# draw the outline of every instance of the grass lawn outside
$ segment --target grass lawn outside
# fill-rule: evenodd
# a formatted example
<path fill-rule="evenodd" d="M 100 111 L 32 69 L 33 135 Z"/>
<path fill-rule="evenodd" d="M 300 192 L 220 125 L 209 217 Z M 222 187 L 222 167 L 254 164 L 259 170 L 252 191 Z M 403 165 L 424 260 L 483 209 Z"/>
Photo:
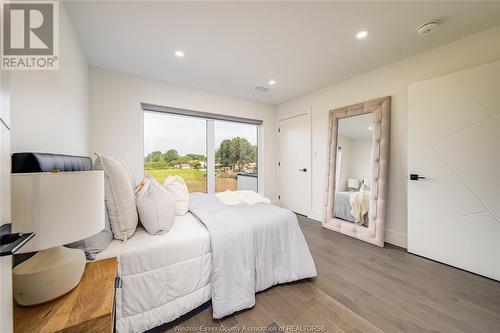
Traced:
<path fill-rule="evenodd" d="M 170 175 L 177 175 L 183 178 L 188 188 L 189 192 L 207 192 L 206 177 L 206 171 L 193 169 L 153 169 L 151 170 L 145 170 L 145 175 L 148 175 L 156 179 L 159 183 L 163 184 L 164 180 Z M 227 190 L 237 190 L 237 182 L 236 178 L 226 178 L 216 177 L 215 186 L 215 191 L 219 192 Z"/>

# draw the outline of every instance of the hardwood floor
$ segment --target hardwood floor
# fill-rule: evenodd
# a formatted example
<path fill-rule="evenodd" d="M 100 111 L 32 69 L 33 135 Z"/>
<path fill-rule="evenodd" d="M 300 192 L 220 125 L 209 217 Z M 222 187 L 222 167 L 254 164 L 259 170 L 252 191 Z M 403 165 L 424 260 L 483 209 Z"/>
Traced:
<path fill-rule="evenodd" d="M 155 328 L 152 332 L 171 332 L 194 327 L 194 331 L 200 331 L 199 327 L 210 328 L 214 331 L 237 331 L 245 326 L 263 331 L 293 331 L 298 328 L 286 325 L 307 325 L 331 332 L 500 332 L 500 282 L 489 279 L 417 256 L 408 254 L 405 250 L 389 245 L 383 249 L 322 228 L 320 223 L 299 216 L 299 221 L 315 261 L 318 272 L 317 278 L 274 287 L 257 295 L 257 303 L 254 308 L 240 312 L 222 320 L 213 320 L 209 303 L 171 323 Z"/>

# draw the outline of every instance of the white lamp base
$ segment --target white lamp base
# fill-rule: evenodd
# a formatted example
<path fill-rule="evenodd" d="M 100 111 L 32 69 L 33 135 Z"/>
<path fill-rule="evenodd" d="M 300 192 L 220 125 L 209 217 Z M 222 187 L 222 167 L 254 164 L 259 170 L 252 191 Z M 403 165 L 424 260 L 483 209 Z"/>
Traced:
<path fill-rule="evenodd" d="M 79 283 L 85 268 L 86 260 L 84 252 L 79 249 L 73 249 L 60 246 L 44 250 L 39 252 L 26 261 L 20 264 L 13 269 L 13 286 L 14 298 L 19 305 L 33 305 L 43 303 L 54 299 L 72 290 Z"/>

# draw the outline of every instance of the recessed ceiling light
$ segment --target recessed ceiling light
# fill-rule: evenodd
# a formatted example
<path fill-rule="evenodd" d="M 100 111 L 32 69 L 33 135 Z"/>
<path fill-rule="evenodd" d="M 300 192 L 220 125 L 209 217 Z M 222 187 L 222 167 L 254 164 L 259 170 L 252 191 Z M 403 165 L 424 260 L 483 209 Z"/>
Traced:
<path fill-rule="evenodd" d="M 184 52 L 180 50 L 176 50 L 178 51 L 175 51 L 175 55 L 180 58 L 184 57 Z"/>
<path fill-rule="evenodd" d="M 356 38 L 359 39 L 363 39 L 367 37 L 368 33 L 368 31 L 366 30 L 362 30 L 364 31 L 360 31 L 356 34 Z"/>
<path fill-rule="evenodd" d="M 275 85 L 276 83 L 276 81 L 274 80 L 269 80 L 268 83 L 270 85 Z"/>
<path fill-rule="evenodd" d="M 368 130 L 372 130 L 373 128 L 374 127 L 370 126 L 369 125 Z"/>

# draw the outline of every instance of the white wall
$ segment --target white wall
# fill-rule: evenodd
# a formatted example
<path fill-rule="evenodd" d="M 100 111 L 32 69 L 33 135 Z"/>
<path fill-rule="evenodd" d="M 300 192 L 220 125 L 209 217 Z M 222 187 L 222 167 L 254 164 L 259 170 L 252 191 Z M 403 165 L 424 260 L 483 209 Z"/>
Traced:
<path fill-rule="evenodd" d="M 138 181 L 143 175 L 143 113 L 140 107 L 141 102 L 156 104 L 171 107 L 243 117 L 263 120 L 262 131 L 263 140 L 264 194 L 273 200 L 276 195 L 275 183 L 276 163 L 276 130 L 275 107 L 271 105 L 263 104 L 182 87 L 160 81 L 98 68 L 91 67 L 90 82 L 91 109 L 90 122 L 91 133 L 90 138 L 91 151 L 116 156 L 124 160 L 134 181 Z"/>
<path fill-rule="evenodd" d="M 31 151 L 76 154 L 88 154 L 88 119 L 89 97 L 89 67 L 65 8 L 64 3 L 60 2 L 59 13 L 59 29 L 60 33 L 59 44 L 59 70 L 53 71 L 12 71 L 10 77 L 11 99 L 11 132 L 12 152 Z"/>
<path fill-rule="evenodd" d="M 312 169 L 313 179 L 312 183 L 313 203 L 311 217 L 321 219 L 323 208 L 327 167 L 327 130 L 328 110 L 364 101 L 369 99 L 388 95 L 392 96 L 390 179 L 388 206 L 388 217 L 386 223 L 386 241 L 402 246 L 406 246 L 407 210 L 406 198 L 407 172 L 407 90 L 408 84 L 485 63 L 500 59 L 500 26 L 464 38 L 438 48 L 370 72 L 291 101 L 278 106 L 277 116 L 306 109 L 312 109 L 312 157 Z"/>
<path fill-rule="evenodd" d="M 10 100 L 11 152 L 31 151 L 76 154 L 88 154 L 89 81 L 89 67 L 63 3 L 59 4 L 59 27 L 60 35 L 59 44 L 60 58 L 59 71 L 9 71 Z M 11 257 L 2 257 L 1 264 L 1 296 L 2 322 L 0 326 L 2 332 L 10 332 L 12 325 L 12 320 L 8 321 L 7 316 L 12 317 L 12 290 L 3 283 L 11 283 Z"/>
<path fill-rule="evenodd" d="M 8 126 L 10 126 L 10 90 L 8 78 L 9 72 L 5 71 L 0 71 L 0 226 L 11 222 L 10 207 L 10 131 Z M 13 304 L 12 281 L 12 256 L 2 256 L 0 259 L 0 332 L 8 333 L 13 331 Z"/>
<path fill-rule="evenodd" d="M 370 179 L 371 171 L 371 155 L 372 143 L 370 139 L 366 140 L 352 140 L 351 162 L 350 173 L 349 178 L 357 179 L 361 181 L 365 178 Z"/>

